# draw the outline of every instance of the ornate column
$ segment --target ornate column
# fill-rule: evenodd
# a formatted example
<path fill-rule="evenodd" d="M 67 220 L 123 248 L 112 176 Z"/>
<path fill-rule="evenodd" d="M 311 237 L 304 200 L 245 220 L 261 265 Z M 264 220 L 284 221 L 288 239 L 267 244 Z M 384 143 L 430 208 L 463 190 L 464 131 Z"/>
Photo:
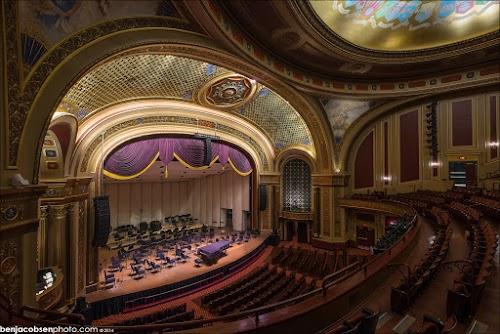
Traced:
<path fill-rule="evenodd" d="M 87 200 L 83 200 L 78 203 L 78 254 L 77 276 L 78 280 L 77 285 L 77 294 L 83 290 L 86 283 L 86 265 L 85 267 L 87 252 L 87 232 L 86 234 L 87 217 L 86 212 Z"/>
<path fill-rule="evenodd" d="M 76 294 L 78 262 L 78 238 L 79 240 L 78 231 L 78 221 L 79 217 L 78 202 L 73 202 L 66 205 L 66 212 L 67 216 L 65 230 L 67 238 L 65 239 L 64 248 L 66 249 L 65 268 L 63 268 L 63 272 L 66 278 L 66 293 L 67 291 L 66 300 L 73 298 Z"/>
<path fill-rule="evenodd" d="M 43 268 L 47 266 L 47 230 L 48 210 L 48 206 L 44 205 L 40 207 L 40 217 L 38 231 L 37 249 L 38 259 L 38 269 Z"/>
<path fill-rule="evenodd" d="M 347 238 L 346 233 L 345 216 L 345 212 L 336 205 L 337 199 L 343 197 L 345 192 L 345 188 L 347 185 L 347 176 L 340 174 L 312 174 L 312 182 L 314 199 L 313 206 L 313 231 L 315 235 L 312 239 L 313 244 L 320 245 L 321 243 L 325 247 L 334 247 L 342 245 L 346 242 Z"/>
<path fill-rule="evenodd" d="M 37 231 L 39 219 L 38 212 L 38 199 L 45 190 L 45 186 L 29 186 L 21 188 L 0 188 L 0 293 L 12 300 L 15 305 L 35 305 L 35 291 L 37 267 Z"/>
<path fill-rule="evenodd" d="M 260 225 L 261 229 L 266 230 L 279 229 L 278 223 L 279 224 L 276 214 L 279 210 L 279 206 L 275 206 L 277 202 L 279 205 L 279 195 L 280 173 L 269 173 L 265 174 L 260 174 L 260 186 L 265 187 L 267 195 L 266 210 L 259 211 Z"/>

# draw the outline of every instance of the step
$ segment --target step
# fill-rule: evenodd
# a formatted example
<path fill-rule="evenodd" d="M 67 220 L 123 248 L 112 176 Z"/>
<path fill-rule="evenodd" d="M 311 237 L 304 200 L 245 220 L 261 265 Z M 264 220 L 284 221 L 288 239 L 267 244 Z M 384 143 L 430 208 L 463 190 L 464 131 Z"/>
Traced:
<path fill-rule="evenodd" d="M 407 313 L 393 329 L 393 331 L 399 334 L 406 334 L 409 328 L 415 323 L 416 319 L 408 314 Z"/>

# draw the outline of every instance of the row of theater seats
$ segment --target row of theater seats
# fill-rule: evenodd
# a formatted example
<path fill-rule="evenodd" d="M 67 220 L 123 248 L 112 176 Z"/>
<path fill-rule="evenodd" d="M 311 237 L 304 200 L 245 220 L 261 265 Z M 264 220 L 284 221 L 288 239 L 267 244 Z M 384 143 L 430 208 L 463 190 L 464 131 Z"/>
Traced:
<path fill-rule="evenodd" d="M 477 223 L 469 223 L 467 227 L 469 232 L 470 251 L 469 254 L 469 265 L 466 266 L 460 276 L 455 280 L 452 288 L 448 290 L 447 303 L 447 316 L 454 315 L 460 320 L 464 321 L 468 320 L 474 313 L 480 300 L 485 286 L 490 277 L 493 266 L 492 262 L 498 245 L 498 237 L 490 224 L 483 221 Z"/>
<path fill-rule="evenodd" d="M 367 308 L 363 308 L 362 310 L 351 317 L 336 323 L 324 329 L 316 334 L 375 334 L 378 321 L 379 314 Z"/>
<path fill-rule="evenodd" d="M 398 218 L 397 218 L 395 222 L 387 227 L 384 236 L 378 240 L 376 244 L 373 248 L 373 253 L 377 254 L 381 253 L 392 246 L 396 242 L 405 234 L 412 225 L 412 218 L 408 216 L 403 216 Z"/>
<path fill-rule="evenodd" d="M 449 204 L 449 208 L 450 212 L 451 212 L 468 222 L 478 222 L 482 215 L 480 211 L 473 208 L 472 207 L 462 203 L 454 201 Z"/>
<path fill-rule="evenodd" d="M 408 310 L 410 306 L 427 286 L 436 275 L 440 268 L 442 261 L 446 258 L 449 246 L 449 242 L 452 234 L 452 230 L 448 225 L 448 217 L 446 212 L 438 208 L 434 207 L 431 211 L 437 226 L 437 231 L 434 241 L 429 247 L 426 253 L 420 261 L 420 263 L 413 268 L 406 279 L 401 282 L 400 285 L 391 289 L 391 310 L 396 313 L 403 314 Z"/>
<path fill-rule="evenodd" d="M 328 253 L 323 251 L 314 250 L 308 250 L 298 247 L 287 247 L 279 246 L 272 255 L 271 263 L 285 269 L 299 272 L 318 279 L 322 279 L 327 275 L 336 272 L 344 267 L 357 261 L 364 263 L 368 260 L 368 256 L 354 255 L 341 254 L 341 252 Z"/>
<path fill-rule="evenodd" d="M 422 324 L 418 330 L 414 331 L 409 331 L 408 334 L 452 334 L 457 324 L 457 319 L 454 317 L 450 317 L 445 322 L 433 316 L 428 314 L 424 314 Z"/>
<path fill-rule="evenodd" d="M 184 304 L 163 310 L 162 311 L 146 315 L 146 316 L 125 320 L 121 322 L 113 324 L 116 326 L 131 326 L 144 325 L 155 324 L 168 323 L 193 320 L 194 318 L 194 311 L 187 311 L 187 306 L 184 302 Z"/>
<path fill-rule="evenodd" d="M 486 214 L 496 219 L 500 220 L 500 200 L 488 198 L 480 196 L 473 196 L 469 199 L 469 203 L 477 207 Z"/>
<path fill-rule="evenodd" d="M 203 306 L 208 308 L 211 312 L 220 315 L 244 311 L 280 301 L 290 298 L 295 294 L 302 294 L 309 291 L 315 287 L 315 283 L 307 284 L 304 276 L 299 280 L 296 279 L 296 275 L 293 273 L 287 276 L 284 270 L 279 270 L 275 267 L 270 270 L 266 265 L 255 270 L 239 280 L 224 288 L 210 293 L 202 297 L 201 301 Z"/>

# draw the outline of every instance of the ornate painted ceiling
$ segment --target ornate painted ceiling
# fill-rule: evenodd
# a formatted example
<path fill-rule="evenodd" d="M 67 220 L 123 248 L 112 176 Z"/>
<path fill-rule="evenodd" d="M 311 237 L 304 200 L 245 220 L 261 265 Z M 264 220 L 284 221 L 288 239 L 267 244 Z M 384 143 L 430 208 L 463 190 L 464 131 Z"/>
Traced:
<path fill-rule="evenodd" d="M 271 139 L 277 149 L 295 145 L 300 145 L 308 147 L 312 145 L 311 135 L 304 121 L 298 113 L 288 102 L 275 92 L 251 79 L 230 71 L 225 68 L 197 60 L 170 55 L 150 53 L 146 54 L 134 54 L 116 57 L 95 67 L 77 81 L 67 93 L 59 105 L 58 111 L 70 112 L 76 116 L 80 123 L 85 122 L 88 117 L 102 109 L 125 101 L 156 98 L 181 100 L 204 105 L 210 108 L 217 108 L 238 115 L 255 124 Z"/>
<path fill-rule="evenodd" d="M 222 17 L 217 28 L 208 32 L 234 45 L 235 40 L 245 40 L 240 49 L 244 53 L 246 44 L 251 44 L 257 59 L 272 59 L 272 64 L 278 63 L 290 72 L 342 81 L 363 80 L 371 84 L 392 83 L 404 80 L 419 80 L 428 77 L 460 70 L 466 71 L 477 66 L 494 66 L 499 60 L 498 40 L 500 36 L 498 25 L 498 1 L 392 1 L 342 1 L 322 0 L 256 1 L 234 0 L 217 2 L 208 9 L 213 8 L 210 19 Z M 207 20 L 204 12 L 190 2 L 185 3 L 198 21 Z M 225 26 L 231 25 L 231 30 L 222 37 L 220 32 Z"/>
<path fill-rule="evenodd" d="M 388 51 L 401 51 L 431 48 L 470 39 L 498 30 L 499 26 L 499 1 L 473 0 L 464 1 L 444 0 L 423 0 L 399 1 L 393 0 L 371 1 L 339 0 L 308 0 L 314 11 L 327 27 L 342 38 L 355 45 L 369 49 Z"/>

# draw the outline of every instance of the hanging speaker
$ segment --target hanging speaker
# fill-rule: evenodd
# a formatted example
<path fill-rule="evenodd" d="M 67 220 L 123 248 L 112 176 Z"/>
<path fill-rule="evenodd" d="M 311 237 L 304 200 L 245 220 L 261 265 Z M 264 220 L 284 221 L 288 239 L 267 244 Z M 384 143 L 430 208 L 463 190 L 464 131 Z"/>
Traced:
<path fill-rule="evenodd" d="M 110 231 L 110 221 L 109 196 L 100 196 L 93 199 L 95 216 L 95 223 L 94 234 L 93 245 L 97 247 L 106 246 Z"/>
<path fill-rule="evenodd" d="M 206 166 L 210 165 L 212 157 L 212 151 L 211 138 L 206 138 L 204 139 L 205 143 L 204 148 L 205 148 L 204 157 L 204 166 Z"/>
<path fill-rule="evenodd" d="M 259 185 L 259 210 L 262 211 L 266 210 L 267 208 L 267 186 L 265 185 Z"/>

